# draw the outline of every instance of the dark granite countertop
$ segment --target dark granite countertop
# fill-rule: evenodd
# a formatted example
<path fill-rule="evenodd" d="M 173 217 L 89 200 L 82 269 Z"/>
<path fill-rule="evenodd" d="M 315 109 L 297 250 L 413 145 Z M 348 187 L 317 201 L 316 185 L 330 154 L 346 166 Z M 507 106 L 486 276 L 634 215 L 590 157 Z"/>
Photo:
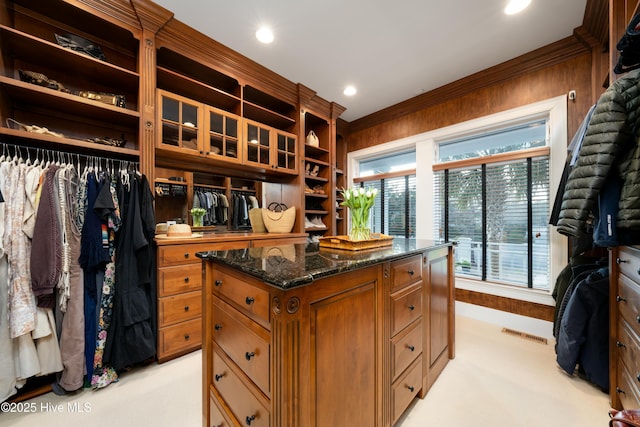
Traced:
<path fill-rule="evenodd" d="M 450 245 L 450 243 L 400 238 L 395 237 L 392 245 L 377 249 L 358 251 L 339 250 L 320 247 L 318 243 L 297 244 L 219 251 L 208 251 L 196 253 L 200 258 L 221 263 L 253 276 L 266 283 L 282 289 L 287 289 L 309 284 L 318 279 L 363 267 L 400 258 L 429 249 Z"/>

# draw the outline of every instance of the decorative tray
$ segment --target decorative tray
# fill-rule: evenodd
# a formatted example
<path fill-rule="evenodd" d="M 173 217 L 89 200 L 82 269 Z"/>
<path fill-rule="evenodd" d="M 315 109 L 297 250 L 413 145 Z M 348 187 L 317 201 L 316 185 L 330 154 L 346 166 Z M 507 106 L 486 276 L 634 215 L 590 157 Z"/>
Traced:
<path fill-rule="evenodd" d="M 321 237 L 319 242 L 319 246 L 328 248 L 350 250 L 354 251 L 377 248 L 391 245 L 393 242 L 393 237 L 379 233 L 372 233 L 370 239 L 357 241 L 350 240 L 348 235 Z"/>

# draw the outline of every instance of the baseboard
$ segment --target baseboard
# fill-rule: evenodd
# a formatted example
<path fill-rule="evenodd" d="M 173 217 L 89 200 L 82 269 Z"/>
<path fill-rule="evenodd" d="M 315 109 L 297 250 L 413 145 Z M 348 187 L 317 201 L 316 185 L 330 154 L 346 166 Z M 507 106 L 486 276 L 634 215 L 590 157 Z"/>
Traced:
<path fill-rule="evenodd" d="M 553 336 L 553 322 L 534 318 L 486 307 L 459 301 L 456 301 L 455 305 L 456 315 L 470 318 L 497 325 L 501 327 L 505 327 L 526 333 L 543 337 L 548 339 L 552 342 L 556 342 Z"/>

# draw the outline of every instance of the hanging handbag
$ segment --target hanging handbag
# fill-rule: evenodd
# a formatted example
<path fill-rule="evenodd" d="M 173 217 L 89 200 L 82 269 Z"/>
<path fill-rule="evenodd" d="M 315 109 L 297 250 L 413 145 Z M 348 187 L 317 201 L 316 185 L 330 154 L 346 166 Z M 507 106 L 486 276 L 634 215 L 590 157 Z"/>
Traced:
<path fill-rule="evenodd" d="M 310 130 L 306 138 L 306 144 L 315 147 L 319 147 L 319 139 L 313 130 Z"/>
<path fill-rule="evenodd" d="M 264 224 L 268 232 L 273 233 L 288 233 L 292 230 L 295 220 L 295 212 L 296 214 L 295 206 L 288 208 L 285 204 L 281 203 L 271 202 L 266 209 L 262 208 L 262 215 Z"/>
<path fill-rule="evenodd" d="M 620 411 L 614 410 L 610 410 L 609 415 L 611 418 L 609 424 L 610 427 L 640 427 L 640 410 L 636 409 L 629 409 Z"/>

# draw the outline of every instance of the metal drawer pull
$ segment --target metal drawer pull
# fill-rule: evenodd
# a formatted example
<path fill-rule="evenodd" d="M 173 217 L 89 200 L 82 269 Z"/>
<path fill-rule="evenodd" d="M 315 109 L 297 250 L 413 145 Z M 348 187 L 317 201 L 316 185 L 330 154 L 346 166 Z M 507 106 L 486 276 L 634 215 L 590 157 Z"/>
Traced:
<path fill-rule="evenodd" d="M 255 300 L 253 297 L 246 297 L 245 302 L 247 305 L 251 305 Z"/>
<path fill-rule="evenodd" d="M 215 381 L 218 382 L 224 377 L 224 373 L 220 374 L 215 374 Z"/>
<path fill-rule="evenodd" d="M 616 341 L 616 346 L 620 348 L 626 348 L 626 345 L 623 343 L 619 341 Z"/>
<path fill-rule="evenodd" d="M 626 392 L 620 388 L 618 387 L 616 387 L 616 392 L 619 394 L 626 394 Z"/>
<path fill-rule="evenodd" d="M 415 351 L 415 347 L 412 345 L 407 345 L 407 347 L 411 352 Z"/>
<path fill-rule="evenodd" d="M 638 323 L 640 323 L 640 315 L 636 317 L 637 324 Z"/>
<path fill-rule="evenodd" d="M 184 336 L 185 341 L 188 341 L 190 338 L 191 337 L 187 334 L 185 335 Z"/>
<path fill-rule="evenodd" d="M 189 253 L 184 253 L 184 258 L 189 258 Z"/>
<path fill-rule="evenodd" d="M 256 356 L 255 355 L 255 352 L 246 352 L 245 355 L 247 361 L 250 361 L 252 357 Z"/>
<path fill-rule="evenodd" d="M 637 375 L 637 380 L 640 381 L 640 374 Z"/>
<path fill-rule="evenodd" d="M 619 302 L 626 302 L 626 298 L 623 297 L 619 295 L 616 296 L 616 301 Z"/>
<path fill-rule="evenodd" d="M 185 283 L 188 283 L 189 281 L 189 277 L 185 277 L 184 280 Z"/>
<path fill-rule="evenodd" d="M 620 258 L 616 258 L 616 263 L 619 264 L 623 263 L 627 263 L 629 262 L 628 260 L 624 260 Z"/>
<path fill-rule="evenodd" d="M 216 285 L 214 286 L 220 286 L 222 285 L 222 281 L 220 280 L 215 280 L 214 284 Z"/>
<path fill-rule="evenodd" d="M 222 329 L 223 326 L 220 324 L 215 324 L 214 328 L 218 331 Z"/>
<path fill-rule="evenodd" d="M 408 274 L 411 276 L 415 275 L 414 274 L 414 270 L 413 269 L 409 269 L 411 270 L 408 270 Z"/>
<path fill-rule="evenodd" d="M 189 306 L 185 306 L 184 309 L 185 312 L 188 312 L 189 310 Z"/>
<path fill-rule="evenodd" d="M 408 308 L 411 312 L 412 311 L 416 308 L 415 307 L 412 303 L 412 305 L 409 305 Z"/>
<path fill-rule="evenodd" d="M 255 415 L 251 415 L 246 417 L 246 423 L 249 427 L 251 425 L 252 421 L 253 421 L 257 418 L 256 417 Z"/>
<path fill-rule="evenodd" d="M 415 388 L 413 386 L 407 385 L 407 387 L 410 392 L 414 392 Z"/>

